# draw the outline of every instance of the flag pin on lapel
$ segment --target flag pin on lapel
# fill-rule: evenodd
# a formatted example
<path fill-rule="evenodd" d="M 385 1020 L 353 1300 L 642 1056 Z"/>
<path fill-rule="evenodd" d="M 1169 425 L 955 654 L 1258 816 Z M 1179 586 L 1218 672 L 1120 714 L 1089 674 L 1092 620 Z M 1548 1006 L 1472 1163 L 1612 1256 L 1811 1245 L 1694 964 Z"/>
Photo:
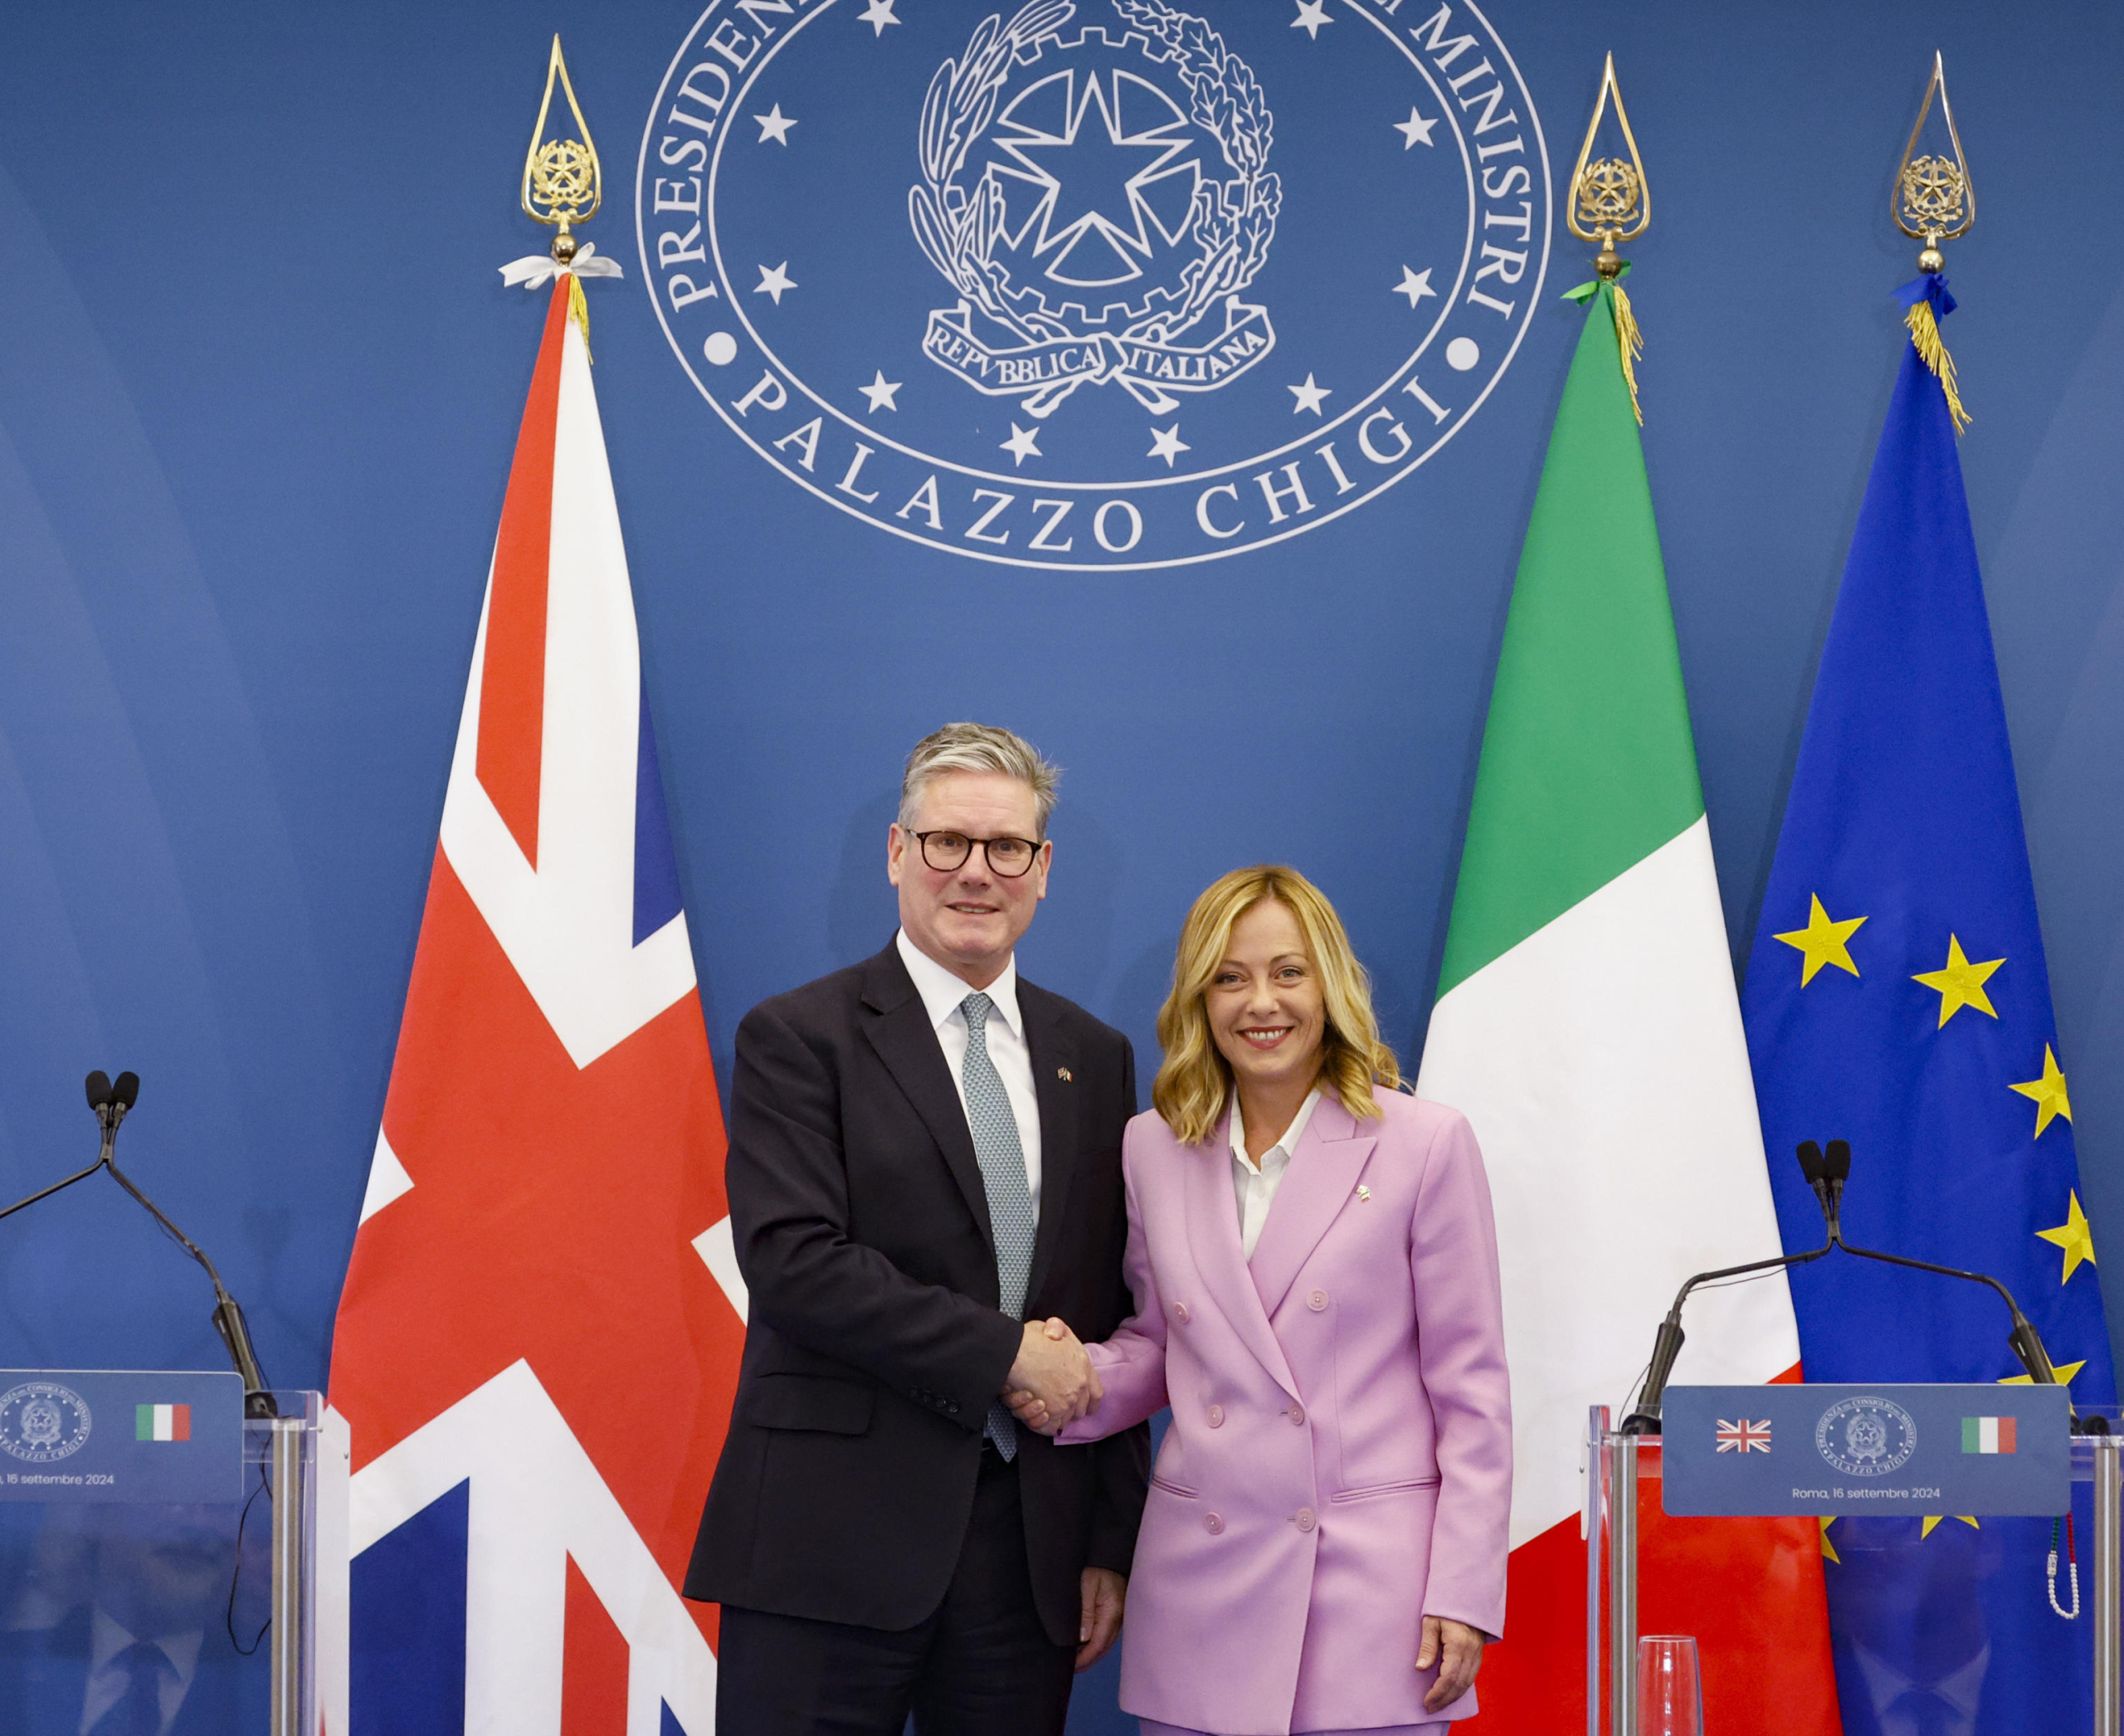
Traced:
<path fill-rule="evenodd" d="M 1371 1194 L 1368 1186 L 1360 1183 L 1356 1191 L 1360 1202 L 1371 1202 Z"/>
<path fill-rule="evenodd" d="M 1074 1082 L 1074 1076 L 1070 1070 L 1065 1067 L 1058 1067 L 1057 1071 L 1058 1079 L 1064 1082 Z"/>

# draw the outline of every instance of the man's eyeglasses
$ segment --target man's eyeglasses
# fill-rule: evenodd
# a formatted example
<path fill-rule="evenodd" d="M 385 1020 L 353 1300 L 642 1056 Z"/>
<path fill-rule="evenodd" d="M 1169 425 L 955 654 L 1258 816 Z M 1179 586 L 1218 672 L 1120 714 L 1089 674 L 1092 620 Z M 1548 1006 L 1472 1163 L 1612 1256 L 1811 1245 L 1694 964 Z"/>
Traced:
<path fill-rule="evenodd" d="M 1015 879 L 1026 875 L 1040 851 L 1039 843 L 1015 836 L 977 839 L 951 831 L 933 831 L 912 834 L 919 842 L 923 860 L 931 869 L 941 872 L 955 871 L 966 863 L 976 845 L 982 846 L 989 870 L 1000 877 Z"/>

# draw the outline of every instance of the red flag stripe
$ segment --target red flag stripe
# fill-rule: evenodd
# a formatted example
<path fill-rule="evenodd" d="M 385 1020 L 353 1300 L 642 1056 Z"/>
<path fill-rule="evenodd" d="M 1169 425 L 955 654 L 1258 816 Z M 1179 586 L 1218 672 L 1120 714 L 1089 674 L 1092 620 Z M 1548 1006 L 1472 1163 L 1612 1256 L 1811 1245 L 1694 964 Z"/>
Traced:
<path fill-rule="evenodd" d="M 568 278 L 557 280 L 516 446 L 494 550 L 480 690 L 477 776 L 516 841 L 535 868 L 537 861 L 553 464 L 563 332 L 568 315 Z"/>

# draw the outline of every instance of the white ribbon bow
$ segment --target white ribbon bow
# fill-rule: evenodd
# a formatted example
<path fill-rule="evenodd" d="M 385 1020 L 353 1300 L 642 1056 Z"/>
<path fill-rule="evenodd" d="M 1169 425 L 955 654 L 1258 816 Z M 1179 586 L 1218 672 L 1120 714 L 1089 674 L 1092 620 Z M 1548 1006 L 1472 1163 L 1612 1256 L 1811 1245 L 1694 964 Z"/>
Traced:
<path fill-rule="evenodd" d="M 617 261 L 596 254 L 595 243 L 583 242 L 571 263 L 563 266 L 547 255 L 525 256 L 499 268 L 507 286 L 520 285 L 534 290 L 564 275 L 572 273 L 577 277 L 623 277 L 623 271 Z"/>

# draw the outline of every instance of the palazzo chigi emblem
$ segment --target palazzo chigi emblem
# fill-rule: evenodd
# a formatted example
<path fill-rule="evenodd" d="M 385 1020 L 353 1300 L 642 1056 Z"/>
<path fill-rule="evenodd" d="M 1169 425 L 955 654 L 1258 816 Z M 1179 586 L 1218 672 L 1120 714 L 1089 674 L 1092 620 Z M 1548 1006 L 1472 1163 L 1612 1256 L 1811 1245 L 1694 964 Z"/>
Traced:
<path fill-rule="evenodd" d="M 1362 505 L 1435 456 L 1479 407 L 1511 359 L 1540 296 L 1549 246 L 1550 183 L 1537 115 L 1514 63 L 1485 13 L 1461 0 L 1256 0 L 1205 17 L 1170 0 L 1039 0 L 988 13 L 961 0 L 714 0 L 689 30 L 650 108 L 636 180 L 643 273 L 674 352 L 701 395 L 747 446 L 815 496 L 898 536 L 985 559 L 1078 568 L 1153 568 L 1217 558 L 1293 536 Z"/>

